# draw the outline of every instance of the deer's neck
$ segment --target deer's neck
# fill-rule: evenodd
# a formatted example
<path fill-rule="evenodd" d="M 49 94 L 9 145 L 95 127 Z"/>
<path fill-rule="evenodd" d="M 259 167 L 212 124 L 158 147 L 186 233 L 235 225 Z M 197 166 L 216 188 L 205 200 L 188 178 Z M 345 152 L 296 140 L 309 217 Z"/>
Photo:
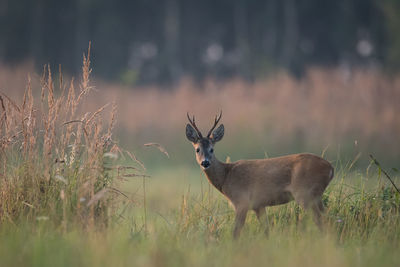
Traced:
<path fill-rule="evenodd" d="M 221 162 L 217 159 L 215 157 L 209 168 L 205 169 L 204 171 L 210 183 L 215 187 L 221 192 L 222 192 L 222 186 L 224 185 L 228 171 L 229 171 L 230 164 Z"/>

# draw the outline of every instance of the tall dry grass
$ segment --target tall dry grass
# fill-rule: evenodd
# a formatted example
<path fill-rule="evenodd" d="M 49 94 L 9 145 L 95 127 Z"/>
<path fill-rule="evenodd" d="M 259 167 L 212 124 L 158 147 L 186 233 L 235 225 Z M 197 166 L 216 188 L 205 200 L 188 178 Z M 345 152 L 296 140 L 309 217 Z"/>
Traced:
<path fill-rule="evenodd" d="M 9 221 L 13 223 L 36 220 L 48 220 L 65 229 L 71 224 L 77 224 L 85 226 L 106 225 L 116 210 L 116 195 L 125 195 L 116 188 L 116 184 L 130 167 L 115 166 L 113 159 L 123 152 L 112 139 L 112 135 L 116 119 L 116 105 L 110 103 L 91 111 L 80 112 L 80 108 L 84 106 L 93 88 L 90 83 L 90 47 L 87 55 L 83 59 L 82 76 L 76 91 L 76 81 L 65 82 L 60 70 L 57 81 L 53 80 L 53 75 L 49 66 L 45 66 L 40 83 L 42 90 L 34 92 L 30 77 L 21 101 L 14 100 L 5 93 L 0 94 L 0 200 L 0 221 Z M 39 100 L 33 96 L 39 94 Z"/>

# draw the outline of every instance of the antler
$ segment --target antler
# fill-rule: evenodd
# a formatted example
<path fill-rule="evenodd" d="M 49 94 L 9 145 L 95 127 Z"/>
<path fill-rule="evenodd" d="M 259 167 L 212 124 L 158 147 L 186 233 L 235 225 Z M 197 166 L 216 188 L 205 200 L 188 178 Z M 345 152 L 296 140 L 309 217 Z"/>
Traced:
<path fill-rule="evenodd" d="M 220 113 L 218 117 L 218 115 L 216 115 L 214 124 L 208 133 L 207 138 L 209 138 L 211 136 L 212 132 L 217 125 L 220 120 L 222 116 L 222 109 Z"/>
<path fill-rule="evenodd" d="M 189 113 L 187 113 L 187 117 L 190 123 L 194 128 L 197 132 L 197 133 L 200 138 L 204 138 L 203 137 L 200 131 L 197 127 L 195 123 L 195 118 L 193 114 L 193 119 L 190 118 Z"/>

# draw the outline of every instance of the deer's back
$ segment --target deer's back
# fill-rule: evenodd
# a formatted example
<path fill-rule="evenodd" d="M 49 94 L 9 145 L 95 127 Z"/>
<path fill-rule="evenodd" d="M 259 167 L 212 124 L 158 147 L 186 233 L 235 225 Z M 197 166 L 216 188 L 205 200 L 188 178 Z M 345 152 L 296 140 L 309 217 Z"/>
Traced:
<path fill-rule="evenodd" d="M 325 189 L 333 175 L 333 169 L 329 162 L 313 154 L 297 154 L 273 158 L 256 160 L 242 160 L 232 163 L 231 167 L 227 175 L 223 189 L 224 194 L 232 201 L 234 205 L 240 203 L 247 203 L 256 206 L 262 206 L 282 204 L 292 200 L 297 191 L 306 190 L 314 186 L 318 187 L 318 192 L 322 190 L 321 194 Z"/>

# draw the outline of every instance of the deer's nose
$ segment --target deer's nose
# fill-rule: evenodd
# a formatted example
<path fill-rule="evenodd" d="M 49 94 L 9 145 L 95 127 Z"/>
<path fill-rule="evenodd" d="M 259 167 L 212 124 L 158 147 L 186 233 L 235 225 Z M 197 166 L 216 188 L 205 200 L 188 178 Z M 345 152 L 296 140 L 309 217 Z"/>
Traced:
<path fill-rule="evenodd" d="M 201 166 L 205 167 L 203 168 L 208 168 L 210 166 L 210 162 L 207 160 L 205 160 L 201 162 Z"/>

